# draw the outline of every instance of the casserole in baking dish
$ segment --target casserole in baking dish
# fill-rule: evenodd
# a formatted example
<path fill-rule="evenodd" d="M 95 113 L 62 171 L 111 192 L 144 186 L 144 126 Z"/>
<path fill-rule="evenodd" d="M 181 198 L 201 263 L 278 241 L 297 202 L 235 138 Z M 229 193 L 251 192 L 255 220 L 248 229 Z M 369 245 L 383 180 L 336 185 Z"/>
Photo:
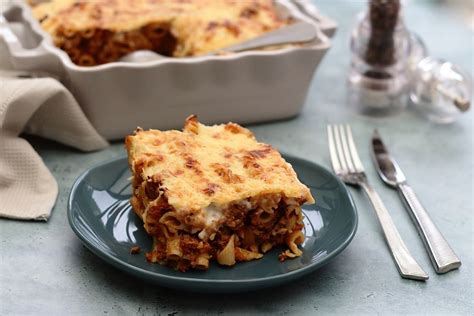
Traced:
<path fill-rule="evenodd" d="M 288 0 L 276 1 L 276 9 L 281 19 L 302 20 L 313 24 L 318 35 L 311 43 L 269 50 L 253 50 L 221 56 L 202 56 L 178 58 L 164 58 L 159 60 L 140 63 L 124 62 L 113 62 L 90 67 L 77 66 L 66 52 L 56 47 L 52 38 L 33 16 L 30 6 L 21 1 L 16 1 L 0 18 L 0 37 L 7 45 L 11 62 L 16 69 L 39 73 L 58 78 L 73 94 L 96 129 L 107 139 L 121 139 L 137 126 L 165 129 L 180 127 L 182 119 L 195 112 L 205 124 L 229 121 L 244 124 L 292 117 L 300 112 L 305 100 L 308 88 L 316 68 L 331 44 L 325 33 L 332 35 L 336 25 L 330 20 L 317 14 L 310 17 L 299 9 L 302 5 L 308 8 L 307 12 L 315 12 L 314 6 L 308 1 L 299 1 L 297 6 Z"/>
<path fill-rule="evenodd" d="M 52 36 L 55 45 L 66 51 L 74 63 L 83 66 L 89 66 L 116 61 L 130 52 L 143 49 L 152 50 L 162 55 L 178 57 L 202 55 L 258 36 L 266 32 L 274 30 L 291 22 L 291 18 L 279 16 L 273 0 L 254 0 L 250 1 L 230 0 L 188 0 L 184 1 L 156 0 L 97 0 L 93 1 L 79 0 L 50 0 L 33 6 L 33 15 L 40 23 L 42 28 Z"/>

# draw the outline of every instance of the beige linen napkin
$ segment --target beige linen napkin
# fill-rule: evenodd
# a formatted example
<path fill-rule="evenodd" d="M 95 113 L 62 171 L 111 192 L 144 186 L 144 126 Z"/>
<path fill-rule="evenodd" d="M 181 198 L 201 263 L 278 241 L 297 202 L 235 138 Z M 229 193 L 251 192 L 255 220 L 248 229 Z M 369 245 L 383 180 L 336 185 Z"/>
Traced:
<path fill-rule="evenodd" d="M 105 147 L 109 144 L 96 132 L 69 91 L 57 80 L 50 78 L 34 78 L 24 79 L 12 78 L 12 72 L 0 71 L 0 217 L 28 220 L 47 220 L 54 205 L 58 192 L 57 182 L 44 164 L 41 158 L 26 140 L 19 137 L 20 133 L 25 132 L 48 138 L 84 151 L 94 151 Z"/>

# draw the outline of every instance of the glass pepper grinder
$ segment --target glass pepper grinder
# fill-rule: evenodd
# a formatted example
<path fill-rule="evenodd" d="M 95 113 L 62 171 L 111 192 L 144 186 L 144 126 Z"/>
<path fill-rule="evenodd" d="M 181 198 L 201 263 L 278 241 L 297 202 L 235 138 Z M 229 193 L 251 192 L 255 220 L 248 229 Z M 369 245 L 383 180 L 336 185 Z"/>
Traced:
<path fill-rule="evenodd" d="M 409 66 L 412 39 L 404 24 L 399 0 L 370 0 L 367 12 L 362 13 L 351 37 L 351 49 L 352 57 L 348 80 L 348 103 L 360 113 L 373 116 L 384 116 L 400 112 L 406 107 L 408 99 L 408 85 L 410 81 L 410 74 L 406 71 Z"/>
<path fill-rule="evenodd" d="M 430 120 L 437 123 L 450 123 L 454 121 L 463 113 L 468 111 L 471 105 L 471 101 L 472 93 L 471 88 L 472 81 L 469 75 L 463 71 L 456 65 L 449 62 L 431 57 L 426 57 L 417 63 L 412 76 L 412 87 L 410 93 L 410 98 L 413 105 Z"/>
<path fill-rule="evenodd" d="M 428 51 L 422 39 L 415 32 L 410 32 L 410 56 L 407 70 L 409 74 L 410 81 L 409 86 L 409 95 L 411 103 L 417 110 L 432 122 L 443 124 L 454 122 L 461 114 L 466 112 L 471 108 L 472 88 L 472 80 L 470 76 L 458 66 L 450 62 L 429 56 Z"/>

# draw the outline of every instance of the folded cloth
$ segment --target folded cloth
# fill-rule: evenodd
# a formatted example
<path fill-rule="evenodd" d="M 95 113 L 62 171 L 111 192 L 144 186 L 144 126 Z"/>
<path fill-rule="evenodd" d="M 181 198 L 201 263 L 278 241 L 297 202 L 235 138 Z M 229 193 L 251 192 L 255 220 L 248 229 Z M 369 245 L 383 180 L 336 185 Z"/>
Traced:
<path fill-rule="evenodd" d="M 101 149 L 109 144 L 100 136 L 90 123 L 70 92 L 58 81 L 52 78 L 15 78 L 14 73 L 3 71 L 0 74 L 0 217 L 28 220 L 42 220 L 46 221 L 49 217 L 57 197 L 58 187 L 57 183 L 39 156 L 27 141 L 19 137 L 20 133 L 24 132 L 44 137 L 74 147 L 83 151 L 91 151 Z"/>

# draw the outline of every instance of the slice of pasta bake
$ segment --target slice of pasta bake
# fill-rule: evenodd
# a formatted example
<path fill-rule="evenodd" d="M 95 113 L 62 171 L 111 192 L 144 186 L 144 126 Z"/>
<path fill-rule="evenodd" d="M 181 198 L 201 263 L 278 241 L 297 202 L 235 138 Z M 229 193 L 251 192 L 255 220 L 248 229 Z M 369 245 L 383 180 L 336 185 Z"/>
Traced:
<path fill-rule="evenodd" d="M 188 268 L 207 269 L 211 260 L 216 260 L 219 264 L 231 266 L 237 262 L 259 259 L 274 246 L 286 245 L 287 249 L 279 256 L 280 260 L 299 256 L 303 253 L 297 246 L 304 242 L 302 204 L 315 202 L 309 189 L 299 181 L 292 167 L 269 145 L 258 142 L 250 131 L 234 123 L 211 126 L 200 124 L 195 116 L 189 116 L 182 131 L 137 130 L 125 139 L 132 176 L 133 194 L 131 201 L 134 210 L 143 221 L 146 232 L 154 238 L 153 248 L 146 256 L 149 261 L 171 266 L 185 272 Z"/>

